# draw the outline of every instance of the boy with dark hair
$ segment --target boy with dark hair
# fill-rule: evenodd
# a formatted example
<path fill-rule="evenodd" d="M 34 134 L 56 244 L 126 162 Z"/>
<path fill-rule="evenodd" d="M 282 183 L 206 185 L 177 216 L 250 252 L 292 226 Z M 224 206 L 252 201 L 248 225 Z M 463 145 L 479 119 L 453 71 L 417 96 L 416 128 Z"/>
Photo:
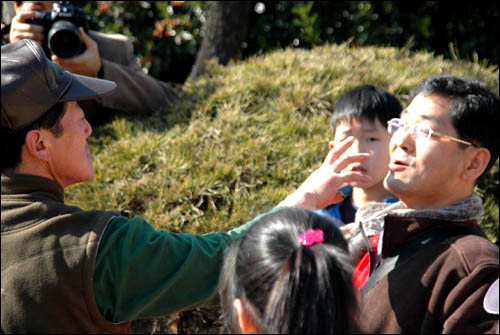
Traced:
<path fill-rule="evenodd" d="M 333 142 L 339 142 L 350 136 L 354 136 L 355 142 L 350 150 L 356 152 L 369 153 L 371 157 L 368 161 L 351 165 L 350 170 L 357 171 L 372 177 L 368 183 L 356 182 L 341 189 L 346 197 L 342 202 L 336 203 L 318 211 L 321 214 L 332 216 L 343 223 L 349 223 L 354 221 L 356 209 L 370 202 L 393 202 L 397 201 L 383 186 L 383 181 L 388 171 L 389 155 L 388 146 L 390 138 L 386 128 L 387 121 L 393 118 L 399 117 L 402 107 L 396 96 L 382 88 L 370 85 L 362 85 L 352 89 L 339 98 L 332 116 L 331 124 L 333 136 Z"/>
<path fill-rule="evenodd" d="M 399 117 L 402 107 L 396 96 L 382 88 L 371 85 L 362 85 L 352 89 L 339 98 L 332 116 L 331 123 L 334 142 L 339 142 L 350 136 L 354 136 L 355 142 L 351 147 L 349 151 L 359 153 L 370 153 L 370 160 L 363 162 L 358 162 L 349 166 L 352 171 L 358 171 L 372 178 L 367 182 L 354 182 L 340 189 L 345 195 L 345 200 L 330 205 L 318 211 L 318 213 L 336 218 L 338 224 L 354 222 L 357 209 L 369 203 L 392 203 L 398 201 L 383 186 L 384 179 L 388 171 L 389 157 L 389 141 L 391 137 L 387 131 L 387 123 L 390 119 Z M 360 289 L 369 277 L 369 249 L 376 253 L 381 233 L 368 230 L 364 232 L 369 240 L 365 252 L 358 255 L 355 260 L 357 262 L 353 277 L 354 285 Z"/>

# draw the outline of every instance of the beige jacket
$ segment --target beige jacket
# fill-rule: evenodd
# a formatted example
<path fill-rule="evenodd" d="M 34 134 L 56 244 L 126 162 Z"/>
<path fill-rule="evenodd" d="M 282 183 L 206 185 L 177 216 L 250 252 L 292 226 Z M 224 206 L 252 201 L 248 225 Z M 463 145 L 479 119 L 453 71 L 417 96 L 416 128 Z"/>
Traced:
<path fill-rule="evenodd" d="M 116 82 L 118 86 L 116 90 L 111 94 L 92 101 L 82 101 L 81 104 L 86 113 L 91 118 L 103 107 L 125 112 L 137 114 L 149 114 L 162 111 L 165 107 L 170 105 L 178 100 L 175 90 L 168 84 L 152 77 L 143 72 L 134 53 L 132 43 L 129 38 L 123 35 L 117 34 L 102 33 L 90 30 L 89 35 L 98 45 L 99 51 L 102 61 L 102 68 L 99 76 L 103 79 L 111 80 Z"/>

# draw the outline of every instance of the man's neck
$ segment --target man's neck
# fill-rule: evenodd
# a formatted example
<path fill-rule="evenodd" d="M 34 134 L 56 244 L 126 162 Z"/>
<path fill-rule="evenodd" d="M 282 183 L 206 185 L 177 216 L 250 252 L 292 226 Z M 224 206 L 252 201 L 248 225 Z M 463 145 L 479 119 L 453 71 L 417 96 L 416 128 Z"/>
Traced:
<path fill-rule="evenodd" d="M 56 181 L 51 174 L 47 172 L 47 170 L 36 164 L 30 164 L 25 162 L 21 162 L 12 172 L 18 174 L 33 175 L 42 177 Z"/>

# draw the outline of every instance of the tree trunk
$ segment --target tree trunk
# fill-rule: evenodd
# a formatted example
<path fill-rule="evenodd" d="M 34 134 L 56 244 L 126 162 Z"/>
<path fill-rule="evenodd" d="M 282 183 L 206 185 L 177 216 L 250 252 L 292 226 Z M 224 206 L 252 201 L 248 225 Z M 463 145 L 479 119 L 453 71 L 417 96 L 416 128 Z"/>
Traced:
<path fill-rule="evenodd" d="M 235 59 L 241 56 L 241 45 L 245 38 L 248 30 L 248 23 L 251 6 L 251 1 L 212 1 L 207 15 L 208 18 L 205 35 L 197 55 L 195 63 L 188 78 L 194 80 L 204 73 L 205 69 L 205 61 L 212 58 L 217 58 L 219 64 L 226 65 L 230 59 Z"/>

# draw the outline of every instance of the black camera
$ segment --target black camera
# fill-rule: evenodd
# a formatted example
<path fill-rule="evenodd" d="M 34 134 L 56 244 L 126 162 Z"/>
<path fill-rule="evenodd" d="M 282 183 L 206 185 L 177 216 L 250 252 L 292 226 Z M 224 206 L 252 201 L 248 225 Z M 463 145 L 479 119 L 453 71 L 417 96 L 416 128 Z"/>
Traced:
<path fill-rule="evenodd" d="M 26 22 L 43 26 L 46 35 L 43 44 L 44 50 L 49 58 L 52 53 L 61 58 L 72 58 L 84 52 L 85 46 L 82 41 L 78 27 L 81 26 L 87 32 L 89 28 L 90 16 L 86 14 L 82 8 L 75 8 L 70 1 L 60 1 L 53 4 L 52 11 L 38 10 L 41 14 L 39 18 L 28 21 Z"/>

